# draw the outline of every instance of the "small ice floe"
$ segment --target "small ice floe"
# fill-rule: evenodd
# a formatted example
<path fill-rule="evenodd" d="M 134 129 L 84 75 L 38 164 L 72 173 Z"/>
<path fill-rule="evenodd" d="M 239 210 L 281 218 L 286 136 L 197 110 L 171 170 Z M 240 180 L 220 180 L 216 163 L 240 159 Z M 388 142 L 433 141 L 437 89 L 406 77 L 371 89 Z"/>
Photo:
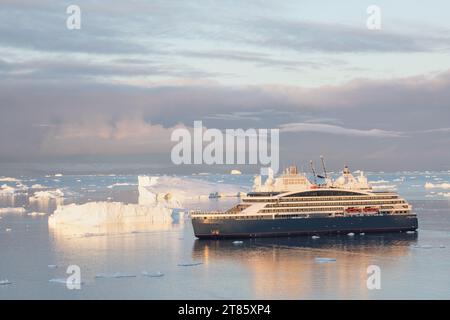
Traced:
<path fill-rule="evenodd" d="M 155 272 L 150 272 L 144 271 L 140 274 L 142 274 L 142 276 L 147 277 L 152 277 L 150 278 L 157 277 L 163 277 L 164 275 L 163 273 L 159 271 Z"/>
<path fill-rule="evenodd" d="M 85 233 L 81 236 L 86 238 L 91 237 L 104 236 L 107 234 L 105 233 L 92 233 L 89 232 Z"/>
<path fill-rule="evenodd" d="M 95 278 L 129 278 L 136 277 L 136 275 L 135 274 L 119 273 L 109 273 L 111 274 L 105 273 L 100 273 L 96 275 L 95 274 Z"/>
<path fill-rule="evenodd" d="M 0 208 L 0 214 L 10 213 L 21 214 L 25 213 L 26 212 L 25 208 L 21 207 L 8 207 L 6 208 Z"/>
<path fill-rule="evenodd" d="M 67 284 L 67 279 L 65 278 L 53 278 L 48 281 L 51 283 L 52 283 L 65 284 L 63 285 Z"/>
<path fill-rule="evenodd" d="M 115 183 L 113 184 L 108 186 L 107 188 L 110 189 L 117 187 L 130 186 L 134 186 L 137 184 L 129 183 Z"/>
<path fill-rule="evenodd" d="M 310 238 L 315 239 L 319 239 L 320 237 L 321 236 L 314 235 Z"/>
<path fill-rule="evenodd" d="M 33 217 L 42 216 L 44 216 L 48 214 L 44 212 L 43 212 L 31 212 L 26 215 Z"/>
<path fill-rule="evenodd" d="M 353 232 L 351 232 L 346 235 L 351 237 L 355 235 Z"/>
<path fill-rule="evenodd" d="M 48 267 L 48 268 L 53 269 L 57 268 L 58 266 L 53 264 L 49 264 Z"/>
<path fill-rule="evenodd" d="M 201 265 L 204 263 L 200 262 L 189 262 L 185 263 L 179 263 L 178 266 L 186 267 L 195 266 Z"/>
<path fill-rule="evenodd" d="M 233 245 L 242 245 L 243 243 L 243 241 L 233 241 L 233 243 L 232 241 Z"/>
<path fill-rule="evenodd" d="M 315 260 L 317 263 L 325 263 L 336 262 L 336 259 L 334 258 L 319 257 L 315 258 Z"/>
<path fill-rule="evenodd" d="M 363 233 L 359 233 L 359 235 L 364 236 L 366 234 L 362 232 Z"/>
<path fill-rule="evenodd" d="M 445 246 L 443 245 L 436 246 L 430 245 L 413 245 L 410 247 L 418 249 L 430 249 L 441 248 L 445 248 Z"/>
<path fill-rule="evenodd" d="M 33 189 L 43 189 L 48 188 L 40 184 L 34 184 L 30 187 Z"/>
<path fill-rule="evenodd" d="M 411 231 L 406 231 L 407 234 L 415 234 L 416 232 L 417 231 L 413 231 L 409 230 Z"/>
<path fill-rule="evenodd" d="M 6 228 L 5 230 L 6 232 L 10 232 L 13 230 L 10 228 Z"/>
<path fill-rule="evenodd" d="M 13 283 L 7 279 L 2 279 L 4 280 L 0 280 L 0 285 L 9 285 Z"/>

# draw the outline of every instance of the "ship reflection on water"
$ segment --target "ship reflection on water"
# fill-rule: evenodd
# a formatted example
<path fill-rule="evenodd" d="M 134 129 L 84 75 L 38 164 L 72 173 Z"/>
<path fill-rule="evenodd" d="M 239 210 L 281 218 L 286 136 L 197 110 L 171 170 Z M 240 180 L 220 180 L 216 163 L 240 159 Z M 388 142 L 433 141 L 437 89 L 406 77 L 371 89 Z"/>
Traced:
<path fill-rule="evenodd" d="M 225 240 L 196 240 L 193 246 L 193 258 L 203 260 L 205 264 L 224 264 L 228 262 L 245 270 L 245 274 L 250 277 L 249 285 L 256 296 L 263 298 L 327 298 L 329 293 L 333 291 L 333 297 L 337 295 L 341 298 L 369 298 L 370 292 L 367 288 L 366 282 L 368 277 L 367 267 L 371 265 L 378 265 L 383 270 L 398 267 L 398 259 L 408 257 L 411 249 L 417 242 L 418 237 L 417 233 L 394 233 L 392 234 L 379 234 L 347 236 L 323 236 L 318 239 L 313 239 L 309 237 L 287 238 L 272 238 L 250 239 L 241 241 Z"/>

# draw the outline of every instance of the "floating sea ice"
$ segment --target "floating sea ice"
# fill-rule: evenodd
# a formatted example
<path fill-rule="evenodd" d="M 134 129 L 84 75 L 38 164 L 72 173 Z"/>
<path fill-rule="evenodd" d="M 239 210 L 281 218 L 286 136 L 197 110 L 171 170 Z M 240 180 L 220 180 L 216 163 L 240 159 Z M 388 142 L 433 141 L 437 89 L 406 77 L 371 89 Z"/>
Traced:
<path fill-rule="evenodd" d="M 150 272 L 144 271 L 140 274 L 142 274 L 142 276 L 149 277 L 161 277 L 165 275 L 161 272 L 160 271 L 156 272 Z"/>
<path fill-rule="evenodd" d="M 430 245 L 413 245 L 411 246 L 412 248 L 425 249 L 441 248 L 445 248 L 445 246 L 443 245 L 436 246 Z"/>
<path fill-rule="evenodd" d="M 129 186 L 134 186 L 137 184 L 129 183 L 115 183 L 113 184 L 108 186 L 107 188 L 111 189 L 116 187 Z"/>
<path fill-rule="evenodd" d="M 30 187 L 33 189 L 43 189 L 48 188 L 40 184 L 34 184 Z"/>
<path fill-rule="evenodd" d="M 3 279 L 5 280 L 0 280 L 0 285 L 9 285 L 13 283 L 11 282 L 7 279 Z"/>
<path fill-rule="evenodd" d="M 233 241 L 232 243 L 235 245 L 239 245 L 243 244 L 243 241 Z"/>
<path fill-rule="evenodd" d="M 10 228 L 6 228 L 5 230 L 6 232 L 10 232 L 13 230 Z"/>
<path fill-rule="evenodd" d="M 63 278 L 52 278 L 54 279 L 50 279 L 49 282 L 54 283 L 63 284 L 67 284 L 67 279 Z"/>
<path fill-rule="evenodd" d="M 350 236 L 354 236 L 355 234 L 351 232 L 346 235 Z"/>
<path fill-rule="evenodd" d="M 44 216 L 48 214 L 44 212 L 31 212 L 26 215 L 34 217 L 39 216 Z"/>
<path fill-rule="evenodd" d="M 21 207 L 9 207 L 7 208 L 0 208 L 0 214 L 9 213 L 17 213 L 21 214 L 26 212 L 25 208 Z"/>
<path fill-rule="evenodd" d="M 428 189 L 434 189 L 432 188 L 441 189 L 450 189 L 450 183 L 445 182 L 443 183 L 434 184 L 429 182 L 428 181 L 425 185 L 425 188 Z"/>
<path fill-rule="evenodd" d="M 181 263 L 177 265 L 179 266 L 186 267 L 193 266 L 197 266 L 203 264 L 202 262 L 191 262 L 189 263 Z"/>
<path fill-rule="evenodd" d="M 314 235 L 313 234 L 312 239 L 318 239 L 321 237 L 319 236 Z"/>
<path fill-rule="evenodd" d="M 315 258 L 315 261 L 319 263 L 325 263 L 332 262 L 336 262 L 336 259 L 334 258 L 318 257 L 319 258 Z"/>
<path fill-rule="evenodd" d="M 412 234 L 416 233 L 416 231 L 406 231 L 407 234 Z"/>
<path fill-rule="evenodd" d="M 128 278 L 135 277 L 137 276 L 133 274 L 119 273 L 114 273 L 108 274 L 104 273 L 100 273 L 100 274 L 95 275 L 95 278 Z"/>
<path fill-rule="evenodd" d="M 359 235 L 364 236 L 366 234 L 364 233 L 359 233 Z"/>

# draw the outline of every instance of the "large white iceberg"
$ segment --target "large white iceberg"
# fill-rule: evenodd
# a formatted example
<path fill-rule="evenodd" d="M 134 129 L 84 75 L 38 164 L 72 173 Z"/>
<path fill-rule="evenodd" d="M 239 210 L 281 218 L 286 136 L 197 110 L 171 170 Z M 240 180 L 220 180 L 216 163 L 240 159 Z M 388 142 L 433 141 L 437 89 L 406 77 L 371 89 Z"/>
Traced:
<path fill-rule="evenodd" d="M 115 224 L 120 223 L 140 222 L 157 223 L 163 223 L 172 222 L 171 216 L 172 210 L 162 206 L 147 206 L 132 204 L 127 204 L 120 202 L 89 202 L 81 205 L 73 204 L 59 206 L 49 218 L 49 224 L 54 225 L 61 224 L 83 226 L 99 226 L 111 223 Z"/>
<path fill-rule="evenodd" d="M 182 208 L 186 202 L 202 199 L 207 199 L 211 193 L 216 193 L 226 197 L 238 196 L 244 189 L 239 186 L 205 181 L 199 179 L 168 176 L 138 176 L 139 204 L 143 205 L 160 203 L 172 208 Z"/>

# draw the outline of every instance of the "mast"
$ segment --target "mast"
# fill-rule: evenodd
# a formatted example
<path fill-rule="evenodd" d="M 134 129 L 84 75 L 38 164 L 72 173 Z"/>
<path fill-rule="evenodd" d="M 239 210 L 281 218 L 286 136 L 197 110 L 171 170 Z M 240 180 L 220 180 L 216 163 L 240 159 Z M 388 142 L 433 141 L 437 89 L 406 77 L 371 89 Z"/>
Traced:
<path fill-rule="evenodd" d="M 325 158 L 321 155 L 320 157 L 323 169 L 324 174 L 324 178 L 327 179 L 327 175 L 324 159 Z"/>
<path fill-rule="evenodd" d="M 317 185 L 317 181 L 316 174 L 314 167 L 313 161 L 311 160 L 310 159 L 310 164 L 314 179 L 314 184 Z"/>

